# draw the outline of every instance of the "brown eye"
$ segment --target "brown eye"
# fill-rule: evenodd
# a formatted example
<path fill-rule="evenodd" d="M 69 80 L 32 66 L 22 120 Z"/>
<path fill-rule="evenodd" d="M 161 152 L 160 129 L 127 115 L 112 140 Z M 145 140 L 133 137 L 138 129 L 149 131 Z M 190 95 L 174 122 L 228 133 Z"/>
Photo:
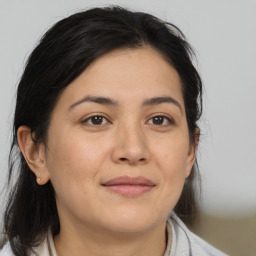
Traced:
<path fill-rule="evenodd" d="M 155 116 L 151 118 L 148 122 L 150 124 L 160 126 L 165 126 L 170 125 L 174 123 L 170 118 L 165 116 L 162 116 L 158 115 L 160 116 Z"/>
<path fill-rule="evenodd" d="M 99 125 L 102 124 L 104 118 L 101 116 L 93 116 L 95 117 L 91 117 L 91 123 L 95 125 Z"/>
<path fill-rule="evenodd" d="M 152 123 L 156 125 L 162 125 L 164 121 L 164 117 L 162 116 L 156 116 L 158 117 L 153 117 L 152 119 Z"/>
<path fill-rule="evenodd" d="M 93 116 L 92 116 L 88 118 L 81 122 L 84 124 L 87 124 L 93 126 L 97 126 L 104 125 L 108 123 L 108 121 L 104 116 L 97 115 Z"/>

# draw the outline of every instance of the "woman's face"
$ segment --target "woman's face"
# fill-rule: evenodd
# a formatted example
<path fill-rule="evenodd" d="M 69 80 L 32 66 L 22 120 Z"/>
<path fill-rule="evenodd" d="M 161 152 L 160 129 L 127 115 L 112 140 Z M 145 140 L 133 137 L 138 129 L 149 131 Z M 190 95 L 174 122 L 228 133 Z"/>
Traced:
<path fill-rule="evenodd" d="M 95 61 L 73 82 L 62 93 L 53 111 L 48 133 L 47 146 L 45 150 L 45 167 L 42 175 L 47 176 L 51 181 L 55 190 L 58 210 L 61 224 L 65 223 L 100 230 L 119 232 L 143 232 L 164 224 L 168 215 L 179 199 L 185 179 L 190 173 L 194 160 L 194 147 L 190 145 L 188 130 L 179 76 L 174 68 L 156 51 L 149 47 L 138 49 L 116 50 L 101 57 Z"/>

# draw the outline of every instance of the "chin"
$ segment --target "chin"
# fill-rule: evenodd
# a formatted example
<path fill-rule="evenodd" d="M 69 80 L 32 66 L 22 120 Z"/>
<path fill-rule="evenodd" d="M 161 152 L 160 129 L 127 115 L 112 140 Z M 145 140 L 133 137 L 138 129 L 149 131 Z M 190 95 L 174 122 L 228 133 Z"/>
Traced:
<path fill-rule="evenodd" d="M 151 229 L 153 223 L 147 222 L 141 222 L 133 221 L 135 222 L 129 221 L 131 222 L 126 222 L 119 223 L 121 222 L 115 223 L 111 226 L 111 230 L 116 233 L 124 233 L 128 234 L 137 233 L 142 233 L 147 231 L 150 229 Z"/>
<path fill-rule="evenodd" d="M 130 212 L 131 211 L 124 211 L 126 212 L 115 214 L 110 215 L 112 216 L 104 216 L 106 217 L 104 220 L 106 226 L 107 224 L 109 228 L 113 231 L 119 233 L 138 233 L 148 231 L 148 230 L 153 228 L 161 223 L 161 220 L 155 216 L 149 212 L 146 213 L 142 211 L 138 212 L 134 211 Z M 163 220 L 165 220 L 164 217 Z M 111 218 L 106 218 L 109 217 Z"/>

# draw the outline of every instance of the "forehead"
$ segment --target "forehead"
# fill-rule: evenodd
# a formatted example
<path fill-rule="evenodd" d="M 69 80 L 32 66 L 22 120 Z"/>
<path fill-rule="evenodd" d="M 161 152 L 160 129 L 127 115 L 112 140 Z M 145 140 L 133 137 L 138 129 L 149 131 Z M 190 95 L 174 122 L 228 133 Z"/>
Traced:
<path fill-rule="evenodd" d="M 159 52 L 148 46 L 137 49 L 123 49 L 115 50 L 100 57 L 88 66 L 79 77 L 72 82 L 63 92 L 60 98 L 60 101 L 71 103 L 86 95 L 93 96 L 101 96 L 115 99 L 116 101 L 130 104 L 138 100 L 142 101 L 146 98 L 150 98 L 158 96 L 168 96 L 175 97 L 182 105 L 183 101 L 180 78 L 176 70 L 165 59 Z"/>

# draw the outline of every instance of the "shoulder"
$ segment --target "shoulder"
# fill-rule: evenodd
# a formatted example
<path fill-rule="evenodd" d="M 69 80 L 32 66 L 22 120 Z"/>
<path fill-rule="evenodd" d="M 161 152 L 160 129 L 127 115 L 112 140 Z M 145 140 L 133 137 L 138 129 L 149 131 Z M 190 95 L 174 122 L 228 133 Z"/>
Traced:
<path fill-rule="evenodd" d="M 177 215 L 173 214 L 169 219 L 168 221 L 173 227 L 177 241 L 177 244 L 182 243 L 182 245 L 180 245 L 180 247 L 184 247 L 182 246 L 187 243 L 188 247 L 189 247 L 189 251 L 191 251 L 192 255 L 203 256 L 228 256 L 228 255 L 220 251 L 189 230 L 183 222 L 179 219 Z M 179 238 L 181 238 L 180 241 L 179 240 L 178 242 Z"/>
<path fill-rule="evenodd" d="M 0 256 L 15 256 L 14 253 L 13 253 L 9 242 L 8 242 L 2 247 L 4 248 L 0 249 Z"/>

